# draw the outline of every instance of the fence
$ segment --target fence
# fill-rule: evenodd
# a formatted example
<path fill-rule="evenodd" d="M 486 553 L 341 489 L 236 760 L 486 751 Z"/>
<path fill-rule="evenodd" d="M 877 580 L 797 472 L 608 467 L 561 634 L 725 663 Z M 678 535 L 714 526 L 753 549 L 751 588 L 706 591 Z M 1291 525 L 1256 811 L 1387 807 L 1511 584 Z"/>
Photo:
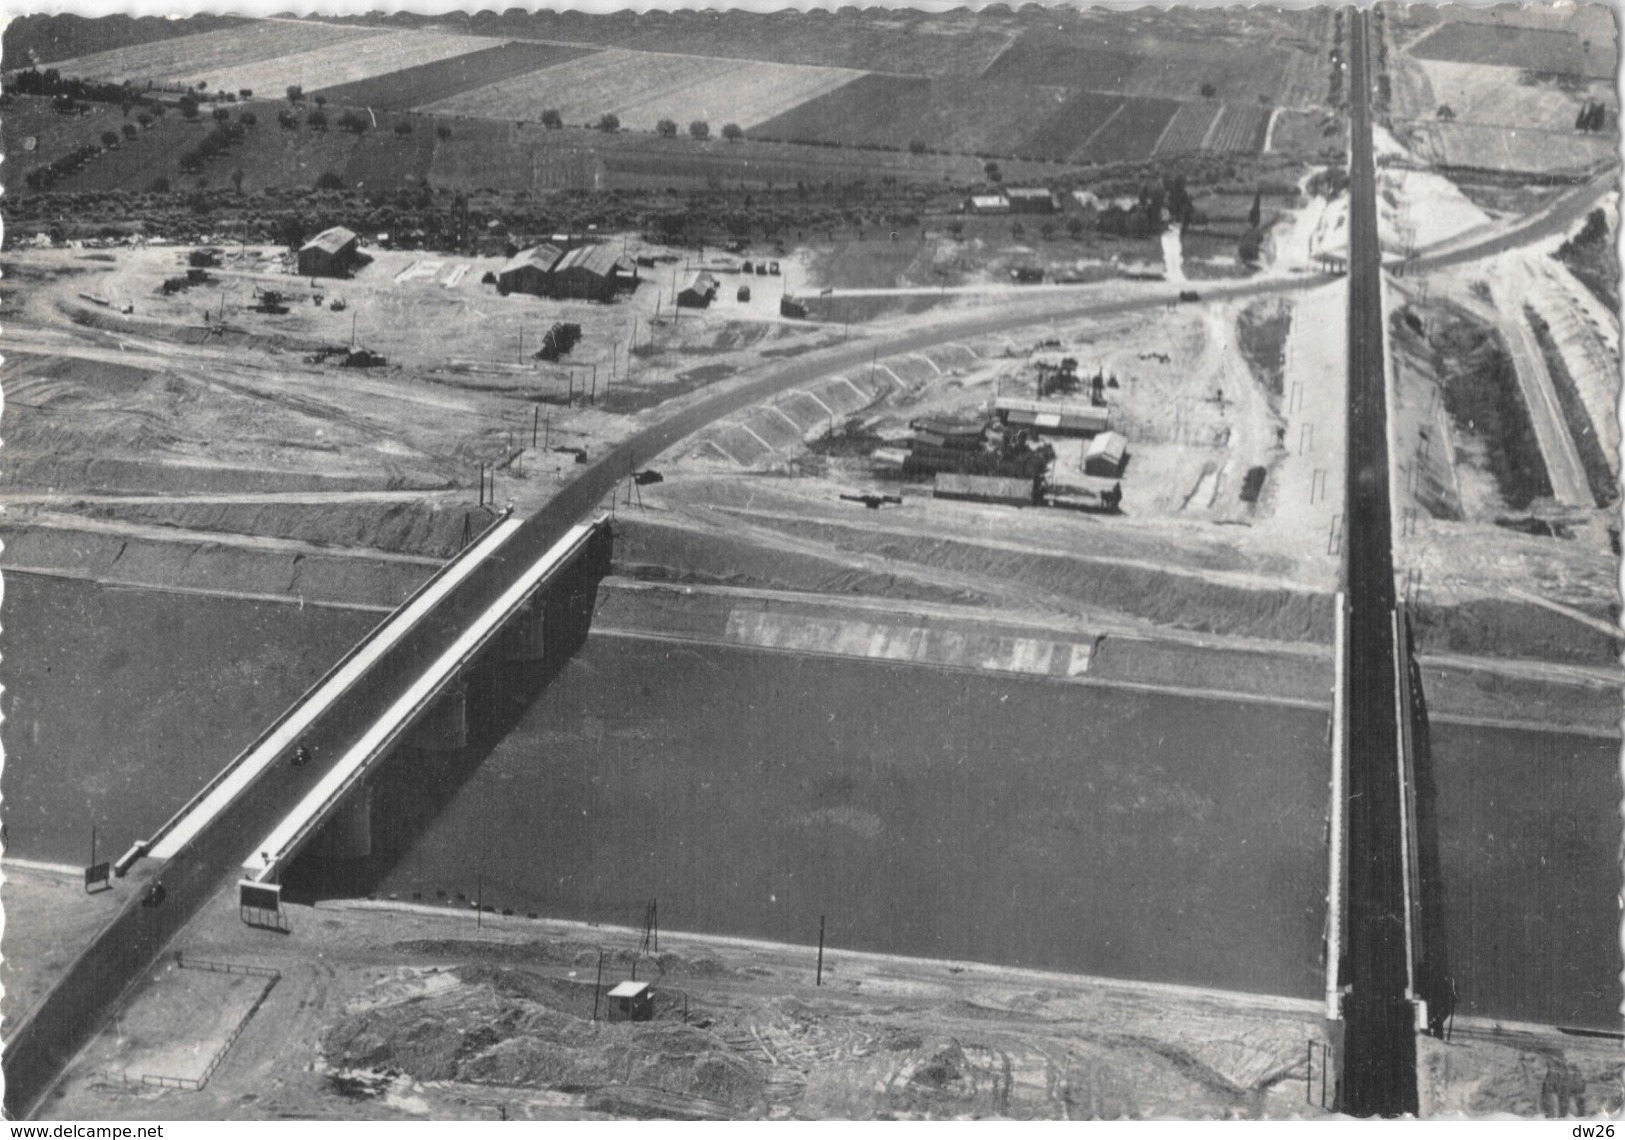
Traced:
<path fill-rule="evenodd" d="M 123 1084 L 198 1091 L 204 1087 L 281 977 L 280 971 L 267 967 L 184 958 L 183 952 L 176 952 L 176 968 L 265 978 L 266 982 L 250 1007 L 206 1065 L 199 1077 L 177 1077 L 158 1074 L 143 1074 L 137 1079 L 124 1072 L 105 1069 L 101 1070 L 103 1077 Z"/>

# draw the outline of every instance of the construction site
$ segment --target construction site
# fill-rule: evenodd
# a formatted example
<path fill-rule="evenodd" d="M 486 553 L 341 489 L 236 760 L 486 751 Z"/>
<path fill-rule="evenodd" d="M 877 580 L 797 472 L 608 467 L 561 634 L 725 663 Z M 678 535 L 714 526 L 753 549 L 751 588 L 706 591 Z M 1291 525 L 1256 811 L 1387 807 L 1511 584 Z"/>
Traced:
<path fill-rule="evenodd" d="M 1278 195 L 1247 186 L 1203 191 L 1207 213 L 1253 214 L 1250 262 L 1186 220 L 1143 240 L 1061 237 L 1068 221 L 1147 209 L 1116 184 L 973 186 L 908 224 L 674 237 L 648 225 L 480 229 L 456 206 L 442 242 L 332 223 L 282 243 L 204 213 L 183 234 L 60 235 L 8 226 L 3 257 L 7 634 L 4 1015 L 9 1040 L 117 917 L 182 889 L 148 849 L 187 804 L 464 558 L 529 519 L 600 525 L 613 553 L 586 596 L 580 646 L 471 697 L 454 746 L 413 748 L 367 783 L 372 823 L 282 876 L 276 934 L 250 922 L 234 881 L 204 895 L 28 1111 L 41 1119 L 686 1119 L 1322 1117 L 1345 1111 L 1338 947 L 1336 738 L 1350 521 L 1350 265 L 1360 261 L 1348 169 L 1317 154 Z M 1551 152 L 1461 157 L 1489 95 L 1434 56 L 1459 24 L 1395 12 L 1371 23 L 1380 95 L 1372 126 L 1394 577 L 1426 696 L 1429 932 L 1451 955 L 1449 1032 L 1415 1034 L 1419 1114 L 1598 1115 L 1625 1105 L 1618 1051 L 1619 319 L 1617 161 L 1576 162 L 1573 133 L 1529 90 L 1494 114 L 1541 116 Z M 1588 87 L 1563 97 L 1609 125 L 1618 102 Z"/>

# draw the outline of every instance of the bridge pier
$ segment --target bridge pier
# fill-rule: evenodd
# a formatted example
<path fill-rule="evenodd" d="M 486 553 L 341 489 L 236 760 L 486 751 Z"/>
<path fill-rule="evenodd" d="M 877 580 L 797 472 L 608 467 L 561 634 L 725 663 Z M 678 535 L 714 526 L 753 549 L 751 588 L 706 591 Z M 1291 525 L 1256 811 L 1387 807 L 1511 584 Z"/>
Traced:
<path fill-rule="evenodd" d="M 532 598 L 512 621 L 502 647 L 502 658 L 510 663 L 529 663 L 545 660 L 547 641 L 545 613 L 542 598 Z"/>
<path fill-rule="evenodd" d="M 440 694 L 412 731 L 411 746 L 428 751 L 451 752 L 461 750 L 468 743 L 468 691 L 465 683 L 460 680 Z"/>

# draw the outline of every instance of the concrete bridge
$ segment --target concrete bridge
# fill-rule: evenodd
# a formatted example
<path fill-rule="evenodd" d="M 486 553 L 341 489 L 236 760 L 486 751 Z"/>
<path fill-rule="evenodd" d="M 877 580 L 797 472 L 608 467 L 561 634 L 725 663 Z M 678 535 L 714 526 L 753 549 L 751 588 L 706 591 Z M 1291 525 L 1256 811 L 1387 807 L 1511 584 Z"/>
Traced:
<path fill-rule="evenodd" d="M 505 512 L 374 629 L 153 835 L 119 858 L 113 872 L 134 884 L 129 900 L 78 956 L 55 986 L 6 1035 L 3 1058 L 6 1115 L 28 1117 L 76 1052 L 89 1040 L 126 990 L 138 981 L 169 940 L 236 875 L 241 896 L 259 922 L 281 922 L 279 879 L 297 856 L 327 831 L 339 833 L 322 851 L 329 856 L 363 854 L 371 827 L 369 787 L 391 756 L 407 749 L 459 750 L 466 740 L 469 685 L 496 684 L 504 673 L 524 668 L 550 676 L 587 638 L 599 582 L 610 570 L 612 538 L 606 518 L 562 528 L 545 513 L 522 523 Z"/>

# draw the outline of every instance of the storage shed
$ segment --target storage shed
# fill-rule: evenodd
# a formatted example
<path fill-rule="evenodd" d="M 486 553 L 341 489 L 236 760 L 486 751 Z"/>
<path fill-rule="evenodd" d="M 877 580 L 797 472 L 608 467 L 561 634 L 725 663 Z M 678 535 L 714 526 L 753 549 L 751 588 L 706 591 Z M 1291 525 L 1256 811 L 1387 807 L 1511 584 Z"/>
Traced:
<path fill-rule="evenodd" d="M 556 297 L 611 301 L 619 287 L 635 285 L 637 279 L 636 270 L 616 255 L 612 248 L 601 244 L 570 249 L 554 265 L 549 275 L 549 295 Z"/>
<path fill-rule="evenodd" d="M 501 294 L 519 293 L 541 296 L 548 295 L 549 276 L 553 268 L 563 255 L 561 250 L 553 246 L 544 244 L 524 249 L 506 262 L 496 273 L 498 289 Z"/>
<path fill-rule="evenodd" d="M 1104 431 L 1090 439 L 1085 448 L 1083 461 L 1084 471 L 1086 475 L 1114 478 L 1120 475 L 1127 458 L 1126 439 L 1122 434 L 1111 431 Z"/>
<path fill-rule="evenodd" d="M 359 260 L 358 235 L 344 227 L 332 227 L 322 232 L 301 247 L 297 255 L 298 274 L 302 276 L 347 277 Z"/>
<path fill-rule="evenodd" d="M 971 195 L 966 204 L 969 212 L 979 214 L 1007 214 L 1011 212 L 1011 202 L 1002 195 Z"/>
<path fill-rule="evenodd" d="M 996 415 L 1008 426 L 1030 428 L 1042 433 L 1090 438 L 1111 428 L 1108 410 L 1090 405 L 1055 401 L 1042 401 L 1011 397 L 999 397 L 995 403 Z"/>
<path fill-rule="evenodd" d="M 1049 189 L 1042 187 L 1009 187 L 1005 192 L 1011 211 L 1017 213 L 1036 213 L 1049 214 L 1055 211 L 1054 197 Z"/>
<path fill-rule="evenodd" d="M 624 981 L 612 988 L 608 994 L 608 1022 L 628 1021 L 650 1021 L 653 1017 L 653 990 L 648 982 Z"/>
<path fill-rule="evenodd" d="M 1040 501 L 1040 480 L 1036 478 L 1027 479 L 1006 477 L 984 476 L 942 472 L 935 475 L 933 483 L 933 497 L 937 498 L 1019 506 L 1035 505 Z"/>
<path fill-rule="evenodd" d="M 677 295 L 677 302 L 680 306 L 694 308 L 706 308 L 714 298 L 719 288 L 717 281 L 711 274 L 702 272 L 696 274 L 690 281 Z"/>

